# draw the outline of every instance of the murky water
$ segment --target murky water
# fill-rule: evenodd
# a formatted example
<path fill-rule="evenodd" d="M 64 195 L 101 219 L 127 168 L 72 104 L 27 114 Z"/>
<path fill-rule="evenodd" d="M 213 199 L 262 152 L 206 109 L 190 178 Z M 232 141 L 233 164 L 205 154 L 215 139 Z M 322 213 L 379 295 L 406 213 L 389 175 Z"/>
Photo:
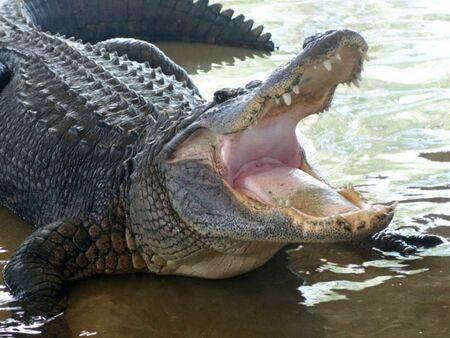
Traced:
<path fill-rule="evenodd" d="M 299 137 L 311 159 L 336 186 L 352 181 L 372 200 L 400 200 L 400 205 L 392 226 L 405 233 L 435 233 L 450 239 L 450 6 L 446 0 L 300 1 L 236 0 L 222 2 L 267 25 L 280 49 L 271 55 L 211 46 L 161 45 L 173 58 L 188 69 L 201 89 L 209 97 L 218 88 L 245 84 L 250 79 L 263 78 L 276 66 L 289 60 L 298 50 L 305 35 L 335 27 L 348 27 L 362 32 L 369 43 L 371 61 L 367 63 L 362 88 L 340 88 L 335 97 L 333 108 L 315 124 L 303 123 L 298 127 Z M 363 252 L 341 245 L 311 245 L 291 248 L 281 253 L 260 270 L 231 280 L 213 281 L 145 275 L 98 277 L 75 283 L 70 287 L 70 307 L 63 316 L 46 325 L 39 321 L 22 323 L 19 309 L 11 308 L 11 297 L 0 284 L 0 336 L 19 332 L 32 335 L 42 332 L 47 336 L 152 337 L 450 337 L 450 245 L 446 244 L 409 258 Z M 34 228 L 0 208 L 0 267 L 4 266 L 11 253 Z"/>

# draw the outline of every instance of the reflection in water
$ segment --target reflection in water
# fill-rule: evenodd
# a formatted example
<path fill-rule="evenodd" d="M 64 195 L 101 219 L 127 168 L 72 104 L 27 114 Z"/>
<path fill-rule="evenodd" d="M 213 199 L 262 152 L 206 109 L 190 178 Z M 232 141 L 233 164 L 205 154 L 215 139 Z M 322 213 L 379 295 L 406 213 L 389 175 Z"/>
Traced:
<path fill-rule="evenodd" d="M 298 277 L 287 269 L 285 254 L 281 253 L 260 270 L 233 279 L 218 281 L 212 281 L 173 277 L 156 278 L 150 275 L 103 278 L 97 278 L 80 282 L 72 290 L 70 307 L 66 314 L 66 318 L 77 332 L 83 328 L 91 332 L 100 332 L 107 325 L 113 337 L 142 337 L 146 336 L 161 337 L 289 337 L 297 334 L 306 337 L 322 337 L 324 324 L 320 315 L 312 315 L 305 306 L 300 305 L 303 300 L 296 288 L 303 283 Z M 123 318 L 124 314 L 131 314 L 127 318 Z"/>
<path fill-rule="evenodd" d="M 311 285 L 300 286 L 299 289 L 305 296 L 305 301 L 302 303 L 308 306 L 314 306 L 314 305 L 329 301 L 344 300 L 349 298 L 346 295 L 336 292 L 336 290 L 343 290 L 360 291 L 372 287 L 380 285 L 389 280 L 396 277 L 390 276 L 379 276 L 363 281 L 336 280 L 325 282 L 321 282 Z"/>
<path fill-rule="evenodd" d="M 409 187 L 412 189 L 429 190 L 450 190 L 450 184 L 447 184 L 443 185 L 434 186 L 426 187 Z"/>
<path fill-rule="evenodd" d="M 196 74 L 208 72 L 214 67 L 223 67 L 234 66 L 237 61 L 246 62 L 256 57 L 261 58 L 268 55 L 266 53 L 245 49 L 220 46 L 196 43 L 173 43 L 161 42 L 155 44 L 173 60 L 187 70 L 188 74 Z"/>
<path fill-rule="evenodd" d="M 246 13 L 272 31 L 279 50 L 269 56 L 244 50 L 201 45 L 158 44 L 173 58 L 189 70 L 201 91 L 208 98 L 219 88 L 241 86 L 251 80 L 264 78 L 277 66 L 287 62 L 299 49 L 303 36 L 334 27 L 348 27 L 363 33 L 369 43 L 371 62 L 367 63 L 361 90 L 339 87 L 331 111 L 321 115 L 317 124 L 299 124 L 299 137 L 310 159 L 336 187 L 351 182 L 363 189 L 371 201 L 393 199 L 402 201 L 392 226 L 403 233 L 434 233 L 450 239 L 450 172 L 449 167 L 450 121 L 448 117 L 450 53 L 448 46 L 450 27 L 450 10 L 446 0 L 329 1 L 279 0 L 227 0 L 224 5 Z M 343 245 L 306 245 L 296 250 L 289 250 L 287 260 L 282 253 L 260 270 L 231 280 L 211 281 L 181 278 L 164 278 L 148 275 L 98 277 L 76 283 L 70 289 L 70 305 L 67 313 L 42 327 L 39 319 L 26 324 L 0 281 L 0 336 L 14 332 L 30 333 L 44 331 L 46 336 L 157 337 L 265 337 L 450 337 L 448 322 L 450 315 L 450 245 L 446 243 L 436 248 L 426 249 L 416 258 L 377 253 Z M 33 228 L 0 208 L 0 267 L 4 266 L 11 253 Z"/>
<path fill-rule="evenodd" d="M 400 200 L 399 203 L 404 203 L 421 202 L 440 203 L 446 203 L 450 202 L 450 198 L 440 197 L 435 197 L 431 198 L 412 198 L 405 200 Z"/>

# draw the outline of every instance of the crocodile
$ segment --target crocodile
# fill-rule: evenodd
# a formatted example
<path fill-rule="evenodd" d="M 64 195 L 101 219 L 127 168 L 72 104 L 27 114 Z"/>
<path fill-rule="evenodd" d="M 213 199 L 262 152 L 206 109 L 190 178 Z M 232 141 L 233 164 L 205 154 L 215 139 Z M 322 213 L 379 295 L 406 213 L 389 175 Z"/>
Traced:
<path fill-rule="evenodd" d="M 330 105 L 336 88 L 341 83 L 358 85 L 369 46 L 360 34 L 347 29 L 331 30 L 306 38 L 301 52 L 288 63 L 275 69 L 265 81 L 253 81 L 241 88 L 218 90 L 211 101 L 205 100 L 185 70 L 148 41 L 182 41 L 211 43 L 271 51 L 275 48 L 270 35 L 252 21 L 205 0 L 127 0 L 1 0 L 0 5 L 0 203 L 38 228 L 17 249 L 4 269 L 4 284 L 22 305 L 39 313 L 56 313 L 66 306 L 68 282 L 94 275 L 145 272 L 215 279 L 236 276 L 260 267 L 288 243 L 333 242 L 384 243 L 384 248 L 394 248 L 408 252 L 414 249 L 408 238 L 382 232 L 392 220 L 396 203 L 371 205 L 350 185 L 340 189 L 332 188 L 309 162 L 295 134 L 295 125 L 305 117 L 326 111 Z"/>

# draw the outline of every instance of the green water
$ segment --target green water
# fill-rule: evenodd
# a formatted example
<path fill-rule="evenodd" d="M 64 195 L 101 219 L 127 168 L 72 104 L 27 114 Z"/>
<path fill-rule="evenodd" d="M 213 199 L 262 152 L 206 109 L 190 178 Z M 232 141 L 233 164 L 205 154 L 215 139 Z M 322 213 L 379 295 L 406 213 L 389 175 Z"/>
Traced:
<path fill-rule="evenodd" d="M 371 61 L 366 63 L 361 88 L 338 88 L 332 110 L 321 116 L 316 124 L 308 120 L 298 126 L 299 141 L 305 146 L 309 158 L 335 186 L 353 182 L 372 201 L 400 200 L 400 204 L 392 225 L 404 233 L 431 233 L 450 238 L 450 6 L 448 1 L 411 0 L 383 1 L 264 1 L 237 0 L 223 2 L 266 26 L 273 34 L 279 50 L 270 55 L 229 48 L 160 44 L 165 51 L 188 70 L 207 98 L 218 88 L 242 85 L 253 79 L 266 77 L 276 66 L 288 61 L 297 53 L 304 36 L 330 28 L 346 27 L 360 31 L 369 43 Z M 18 332 L 51 336 L 144 337 L 450 337 L 450 245 L 423 251 L 419 256 L 406 258 L 363 252 L 342 245 L 308 245 L 290 248 L 282 252 L 260 270 L 231 280 L 212 281 L 145 275 L 98 277 L 71 284 L 69 308 L 63 316 L 44 326 L 40 320 L 30 323 L 21 322 L 19 309 L 11 308 L 9 293 L 0 284 L 0 336 Z M 4 265 L 11 253 L 33 228 L 0 208 L 0 266 Z"/>

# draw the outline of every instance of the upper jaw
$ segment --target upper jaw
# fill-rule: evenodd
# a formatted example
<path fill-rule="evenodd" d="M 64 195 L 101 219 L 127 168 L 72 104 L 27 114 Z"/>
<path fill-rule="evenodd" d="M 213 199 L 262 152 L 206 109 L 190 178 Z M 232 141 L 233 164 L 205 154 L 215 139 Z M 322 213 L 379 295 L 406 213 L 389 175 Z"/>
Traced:
<path fill-rule="evenodd" d="M 219 134 L 231 134 L 239 132 L 248 128 L 269 115 L 280 114 L 289 110 L 292 105 L 303 104 L 305 115 L 299 117 L 298 121 L 306 115 L 321 112 L 329 107 L 336 87 L 341 83 L 354 84 L 359 87 L 360 74 L 363 68 L 363 62 L 367 55 L 368 46 L 364 39 L 358 33 L 348 30 L 338 30 L 327 32 L 309 41 L 304 50 L 287 64 L 279 67 L 261 85 L 245 94 L 236 97 L 208 110 L 201 118 L 198 125 Z"/>
<path fill-rule="evenodd" d="M 264 104 L 272 100 L 277 103 L 283 100 L 286 105 L 292 104 L 292 97 L 299 95 L 303 97 L 303 101 L 311 102 L 316 101 L 326 92 L 333 91 L 336 86 L 341 83 L 358 83 L 363 66 L 363 62 L 367 57 L 368 46 L 362 36 L 355 32 L 348 30 L 338 30 L 325 32 L 312 39 L 301 53 L 287 64 L 276 69 L 260 88 L 258 95 L 264 98 Z M 320 108 L 320 112 L 331 102 L 327 101 Z"/>

